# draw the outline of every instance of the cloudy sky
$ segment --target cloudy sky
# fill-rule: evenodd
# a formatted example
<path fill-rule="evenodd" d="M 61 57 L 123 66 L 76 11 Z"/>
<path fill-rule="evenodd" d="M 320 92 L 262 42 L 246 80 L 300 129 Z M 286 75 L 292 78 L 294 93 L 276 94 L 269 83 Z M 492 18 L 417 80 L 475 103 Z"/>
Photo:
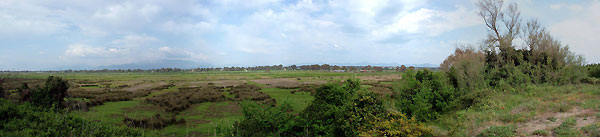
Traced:
<path fill-rule="evenodd" d="M 395 64 L 439 64 L 451 53 L 457 44 L 464 43 L 476 44 L 486 37 L 486 29 L 478 15 L 473 0 L 456 1 L 440 0 L 334 0 L 327 1 L 291 0 L 94 0 L 0 0 L 0 70 L 37 70 L 57 68 L 67 66 L 105 66 L 122 64 L 159 62 L 167 60 L 180 60 L 217 66 L 232 65 L 257 65 L 327 63 L 348 64 L 390 63 Z M 577 53 L 584 55 L 588 63 L 600 63 L 600 26 L 600 0 L 577 0 L 569 1 L 547 0 L 517 0 L 524 18 L 536 18 L 550 30 L 552 34 Z"/>

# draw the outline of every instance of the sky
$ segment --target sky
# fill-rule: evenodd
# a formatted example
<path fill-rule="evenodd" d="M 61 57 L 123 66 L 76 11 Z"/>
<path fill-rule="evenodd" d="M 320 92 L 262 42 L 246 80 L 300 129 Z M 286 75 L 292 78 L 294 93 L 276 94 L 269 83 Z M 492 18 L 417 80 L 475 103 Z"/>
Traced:
<path fill-rule="evenodd" d="M 326 1 L 312 0 L 102 0 L 0 0 L 0 70 L 44 70 L 82 66 L 94 67 L 127 64 L 161 62 L 177 60 L 216 66 L 237 66 L 309 64 L 417 64 L 439 64 L 460 44 L 478 44 L 486 37 L 487 31 L 482 20 L 477 14 L 474 0 L 453 1 L 443 0 L 333 0 Z M 548 0 L 514 0 L 518 5 L 524 20 L 536 18 L 549 30 L 551 34 L 576 53 L 584 56 L 587 63 L 600 63 L 600 57 L 600 26 L 600 0 L 574 0 L 570 1 Z"/>

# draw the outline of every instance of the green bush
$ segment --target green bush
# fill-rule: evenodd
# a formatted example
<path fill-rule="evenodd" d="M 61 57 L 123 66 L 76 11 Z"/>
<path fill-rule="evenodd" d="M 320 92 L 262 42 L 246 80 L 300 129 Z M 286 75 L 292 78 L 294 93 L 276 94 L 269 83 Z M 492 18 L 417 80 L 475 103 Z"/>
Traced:
<path fill-rule="evenodd" d="M 600 78 L 600 64 L 596 63 L 598 64 L 592 64 L 586 65 L 587 70 L 590 77 Z"/>
<path fill-rule="evenodd" d="M 45 87 L 39 87 L 39 86 L 32 90 L 31 102 L 35 105 L 48 108 L 54 106 L 60 108 L 61 108 L 65 105 L 63 103 L 67 93 L 66 93 L 69 87 L 69 85 L 67 81 L 59 77 L 49 76 L 46 81 L 45 83 Z"/>
<path fill-rule="evenodd" d="M 4 98 L 5 94 L 4 92 L 4 88 L 0 85 L 0 98 Z"/>
<path fill-rule="evenodd" d="M 234 133 L 240 136 L 251 136 L 255 137 L 270 136 L 279 136 L 281 135 L 286 136 L 288 130 L 293 126 L 295 116 L 291 113 L 292 109 L 290 105 L 286 103 L 280 106 L 274 107 L 265 104 L 261 104 L 249 101 L 244 101 L 240 103 L 244 117 L 244 119 L 234 125 L 239 132 Z"/>
<path fill-rule="evenodd" d="M 432 72 L 426 69 L 424 70 L 419 70 L 416 74 L 410 70 L 403 74 L 403 78 L 399 83 L 399 85 L 394 88 L 394 93 L 392 96 L 396 101 L 396 106 L 400 111 L 417 118 L 418 120 L 423 121 L 436 119 L 441 113 L 448 112 L 452 108 L 457 106 L 456 101 L 456 96 L 461 96 L 460 92 L 456 92 L 452 86 L 448 82 L 444 73 L 438 72 Z"/>
<path fill-rule="evenodd" d="M 64 113 L 55 111 L 54 109 L 42 108 L 34 106 L 29 103 L 26 103 L 22 105 L 16 105 L 9 101 L 8 100 L 0 99 L 0 136 L 141 136 L 139 130 L 118 126 L 106 125 L 96 122 L 89 121 L 74 117 Z"/>
<path fill-rule="evenodd" d="M 296 115 L 292 114 L 291 108 L 285 104 L 281 106 L 272 107 L 249 102 L 242 103 L 244 119 L 236 125 L 240 132 L 240 136 L 347 136 L 351 137 L 356 136 L 424 136 L 431 135 L 432 130 L 425 126 L 414 119 L 409 119 L 402 113 L 391 111 L 391 108 L 387 108 L 381 96 L 370 91 L 361 90 L 359 80 L 350 79 L 343 83 L 329 83 L 316 89 L 315 98 L 307 108 Z"/>
<path fill-rule="evenodd" d="M 479 134 L 478 133 L 477 137 L 512 137 L 516 136 L 516 130 L 514 127 L 510 126 L 492 126 L 484 130 Z"/>

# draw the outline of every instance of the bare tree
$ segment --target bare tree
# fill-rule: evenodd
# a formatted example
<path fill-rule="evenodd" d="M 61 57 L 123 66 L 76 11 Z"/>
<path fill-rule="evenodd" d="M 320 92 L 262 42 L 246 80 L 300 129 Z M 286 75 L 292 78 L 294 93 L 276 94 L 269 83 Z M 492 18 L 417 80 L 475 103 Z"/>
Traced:
<path fill-rule="evenodd" d="M 521 25 L 520 13 L 516 4 L 514 3 L 508 4 L 507 9 L 503 9 L 504 1 L 502 0 L 480 0 L 475 4 L 479 9 L 479 16 L 481 16 L 490 32 L 486 41 L 486 43 L 490 46 L 490 50 L 494 51 L 496 47 L 502 50 L 512 49 L 512 41 L 517 37 L 520 32 L 520 23 Z M 504 28 L 499 27 L 503 24 Z"/>

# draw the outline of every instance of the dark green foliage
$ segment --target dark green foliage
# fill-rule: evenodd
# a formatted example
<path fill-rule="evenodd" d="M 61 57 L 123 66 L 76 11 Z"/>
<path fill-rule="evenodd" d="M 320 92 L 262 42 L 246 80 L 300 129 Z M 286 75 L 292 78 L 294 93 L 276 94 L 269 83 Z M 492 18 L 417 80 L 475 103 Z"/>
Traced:
<path fill-rule="evenodd" d="M 587 70 L 590 77 L 600 78 L 600 64 L 596 63 L 598 64 L 592 64 L 586 65 Z"/>
<path fill-rule="evenodd" d="M 123 127 L 105 125 L 97 122 L 88 121 L 55 111 L 50 109 L 44 108 L 36 107 L 28 103 L 21 105 L 16 105 L 9 101 L 0 98 L 0 136 L 141 136 L 140 132 L 134 129 Z"/>
<path fill-rule="evenodd" d="M 271 107 L 247 102 L 242 104 L 245 119 L 237 124 L 239 131 L 242 136 L 348 136 L 383 135 L 400 136 L 431 135 L 431 130 L 414 120 L 408 120 L 405 114 L 390 112 L 391 109 L 386 107 L 381 96 L 372 92 L 360 90 L 360 84 L 358 80 L 350 79 L 343 83 L 332 83 L 322 86 L 316 90 L 315 99 L 306 109 L 295 116 L 291 112 L 291 108 L 284 103 L 284 106 Z M 406 130 L 411 130 L 411 132 L 406 132 Z"/>
<path fill-rule="evenodd" d="M 436 119 L 441 114 L 448 111 L 452 108 L 457 96 L 460 96 L 459 92 L 455 92 L 454 88 L 448 84 L 448 81 L 444 74 L 439 72 L 432 72 L 428 70 L 420 70 L 415 74 L 413 71 L 409 70 L 403 75 L 402 81 L 394 89 L 394 93 L 392 97 L 396 100 L 396 108 L 410 116 L 413 116 L 422 121 Z"/>
<path fill-rule="evenodd" d="M 19 88 L 18 89 L 19 97 L 19 101 L 23 102 L 28 101 L 32 100 L 31 99 L 31 91 L 28 85 L 26 84 L 28 83 L 23 83 L 21 87 Z"/>
<path fill-rule="evenodd" d="M 155 129 L 161 129 L 170 125 L 177 124 L 181 124 L 187 122 L 183 119 L 177 120 L 173 114 L 171 118 L 166 118 L 161 116 L 160 114 L 157 114 L 152 117 L 148 118 L 137 119 L 126 117 L 125 117 L 123 121 L 127 126 L 132 127 L 142 128 Z"/>
<path fill-rule="evenodd" d="M 238 123 L 234 125 L 239 132 L 234 133 L 243 136 L 261 137 L 265 136 L 291 136 L 286 132 L 294 126 L 294 116 L 291 112 L 292 110 L 290 105 L 286 103 L 280 106 L 274 107 L 249 101 L 244 101 L 240 103 L 242 107 L 242 111 L 244 115 L 244 119 Z"/>
<path fill-rule="evenodd" d="M 4 94 L 4 89 L 0 84 L 0 98 L 4 98 L 5 94 L 4 96 L 5 92 Z"/>
<path fill-rule="evenodd" d="M 69 85 L 67 81 L 59 77 L 49 76 L 46 81 L 45 86 L 46 87 L 39 87 L 39 86 L 34 89 L 33 88 L 31 101 L 35 106 L 50 107 L 55 106 L 61 108 L 64 106 L 63 104 L 66 93 L 69 87 Z"/>
<path fill-rule="evenodd" d="M 484 130 L 479 134 L 478 133 L 477 137 L 515 137 L 516 135 L 516 130 L 514 127 L 510 126 L 492 126 Z"/>

